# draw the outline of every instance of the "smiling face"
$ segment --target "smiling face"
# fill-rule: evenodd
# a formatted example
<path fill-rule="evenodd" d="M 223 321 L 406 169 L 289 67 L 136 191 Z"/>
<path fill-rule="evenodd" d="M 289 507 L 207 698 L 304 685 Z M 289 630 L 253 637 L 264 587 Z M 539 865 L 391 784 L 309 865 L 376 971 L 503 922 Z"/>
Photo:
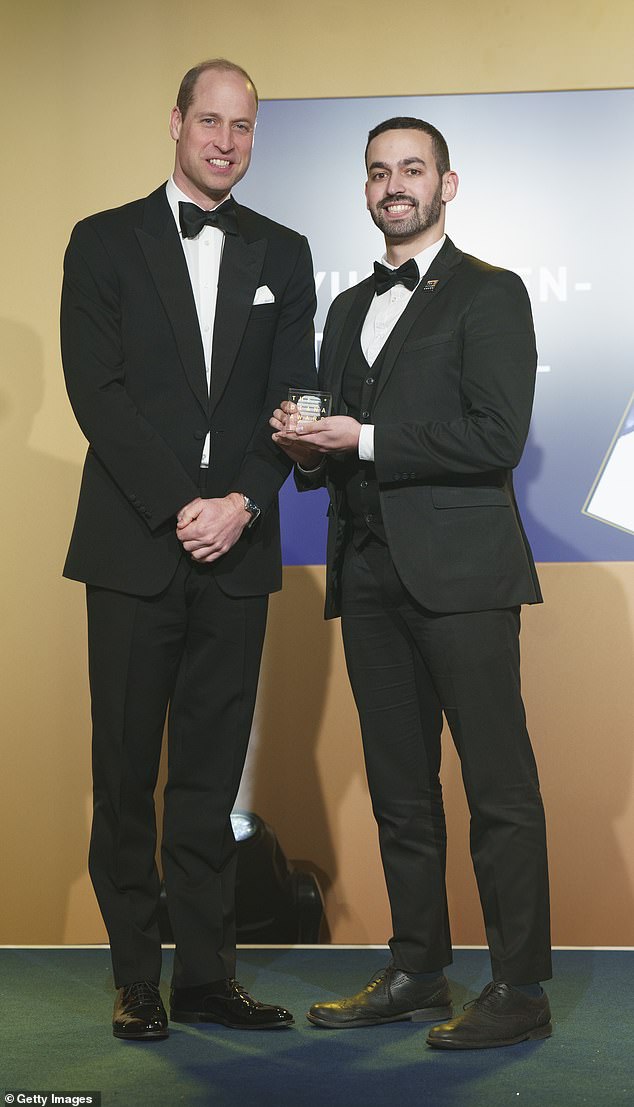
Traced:
<path fill-rule="evenodd" d="M 250 162 L 257 109 L 253 88 L 242 75 L 230 70 L 210 69 L 201 73 L 196 83 L 192 101 L 184 116 L 176 106 L 172 111 L 170 121 L 170 133 L 176 144 L 174 181 L 195 203 L 207 209 L 215 206 L 227 196 L 235 184 L 245 175 Z"/>
<path fill-rule="evenodd" d="M 413 256 L 439 239 L 444 232 L 445 204 L 456 195 L 458 182 L 457 174 L 450 170 L 440 176 L 434 156 L 432 137 L 425 132 L 413 129 L 396 129 L 381 133 L 370 142 L 367 153 L 368 176 L 365 188 L 367 205 L 373 220 L 386 237 L 388 259 L 401 261 Z"/>

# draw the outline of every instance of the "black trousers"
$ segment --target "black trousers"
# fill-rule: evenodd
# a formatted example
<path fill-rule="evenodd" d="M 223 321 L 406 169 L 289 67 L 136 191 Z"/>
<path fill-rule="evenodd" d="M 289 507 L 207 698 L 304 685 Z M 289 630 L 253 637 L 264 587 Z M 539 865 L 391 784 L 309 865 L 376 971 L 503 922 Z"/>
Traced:
<path fill-rule="evenodd" d="M 160 980 L 161 951 L 157 919 L 159 880 L 155 859 L 157 834 L 153 794 L 157 781 L 164 723 L 169 704 L 168 777 L 165 791 L 162 857 L 171 922 L 176 944 L 173 984 L 186 987 L 235 975 L 234 891 L 236 851 L 230 819 L 244 763 L 252 721 L 266 621 L 268 596 L 233 598 L 222 593 L 210 568 L 183 557 L 169 587 L 159 596 L 143 598 L 88 586 L 87 595 L 90 687 L 92 700 L 94 809 L 89 862 L 91 877 L 110 940 L 116 987 L 140 980 Z"/>
<path fill-rule="evenodd" d="M 519 611 L 515 609 L 441 615 L 425 610 L 406 592 L 395 570 L 387 546 L 372 536 L 360 551 L 349 542 L 343 570 L 342 625 L 347 666 L 360 718 L 366 766 L 392 914 L 393 936 L 390 942 L 395 965 L 405 971 L 434 971 L 452 962 L 445 880 L 446 833 L 440 780 L 441 734 L 444 713 L 458 752 L 471 816 L 470 846 L 486 927 L 494 979 L 517 985 L 551 977 L 548 874 L 544 815 L 534 757 L 526 727 L 519 672 Z"/>

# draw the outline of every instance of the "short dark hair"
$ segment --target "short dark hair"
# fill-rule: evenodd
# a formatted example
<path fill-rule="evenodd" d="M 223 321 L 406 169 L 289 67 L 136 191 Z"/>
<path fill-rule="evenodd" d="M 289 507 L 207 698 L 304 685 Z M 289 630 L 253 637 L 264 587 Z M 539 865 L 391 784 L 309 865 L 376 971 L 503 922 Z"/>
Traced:
<path fill-rule="evenodd" d="M 441 177 L 450 170 L 450 160 L 448 146 L 444 137 L 438 129 L 430 123 L 414 117 L 393 117 L 377 125 L 369 132 L 365 152 L 365 162 L 367 170 L 367 158 L 368 148 L 372 140 L 381 134 L 391 130 L 408 129 L 413 129 L 421 131 L 429 135 L 432 140 L 432 147 L 437 170 Z"/>
<path fill-rule="evenodd" d="M 196 84 L 201 74 L 210 70 L 214 70 L 237 73 L 242 76 L 251 87 L 255 98 L 256 110 L 259 104 L 258 94 L 254 83 L 247 71 L 240 66 L 224 58 L 214 58 L 202 62 L 191 69 L 184 75 L 178 91 L 176 104 L 183 119 L 193 100 Z"/>

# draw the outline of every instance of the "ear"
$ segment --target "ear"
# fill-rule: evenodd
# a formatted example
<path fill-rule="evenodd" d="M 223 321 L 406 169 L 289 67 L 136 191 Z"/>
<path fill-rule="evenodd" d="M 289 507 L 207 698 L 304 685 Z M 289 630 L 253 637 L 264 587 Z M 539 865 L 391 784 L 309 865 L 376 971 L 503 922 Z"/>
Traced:
<path fill-rule="evenodd" d="M 457 193 L 459 181 L 457 173 L 452 170 L 450 170 L 443 175 L 442 190 L 441 198 L 444 203 L 448 202 L 454 199 Z"/>
<path fill-rule="evenodd" d="M 178 142 L 183 121 L 181 113 L 178 107 L 174 107 L 171 112 L 169 128 L 171 137 L 174 141 Z"/>
<path fill-rule="evenodd" d="M 366 200 L 366 209 L 370 211 L 370 206 L 368 198 L 368 183 L 367 179 L 364 187 L 364 191 Z"/>

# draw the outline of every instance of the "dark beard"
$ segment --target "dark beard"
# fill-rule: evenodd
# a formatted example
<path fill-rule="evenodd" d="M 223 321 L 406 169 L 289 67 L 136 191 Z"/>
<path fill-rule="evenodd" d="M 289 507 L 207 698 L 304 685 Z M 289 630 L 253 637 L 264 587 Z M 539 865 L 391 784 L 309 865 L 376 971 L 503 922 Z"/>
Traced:
<path fill-rule="evenodd" d="M 403 194 L 392 197 L 384 205 L 407 201 L 414 204 L 414 208 L 411 213 L 396 221 L 387 219 L 382 206 L 370 212 L 373 221 L 386 237 L 392 240 L 407 239 L 425 231 L 438 223 L 442 213 L 442 183 L 441 181 L 430 203 L 421 207 L 418 201 L 414 197 Z"/>

